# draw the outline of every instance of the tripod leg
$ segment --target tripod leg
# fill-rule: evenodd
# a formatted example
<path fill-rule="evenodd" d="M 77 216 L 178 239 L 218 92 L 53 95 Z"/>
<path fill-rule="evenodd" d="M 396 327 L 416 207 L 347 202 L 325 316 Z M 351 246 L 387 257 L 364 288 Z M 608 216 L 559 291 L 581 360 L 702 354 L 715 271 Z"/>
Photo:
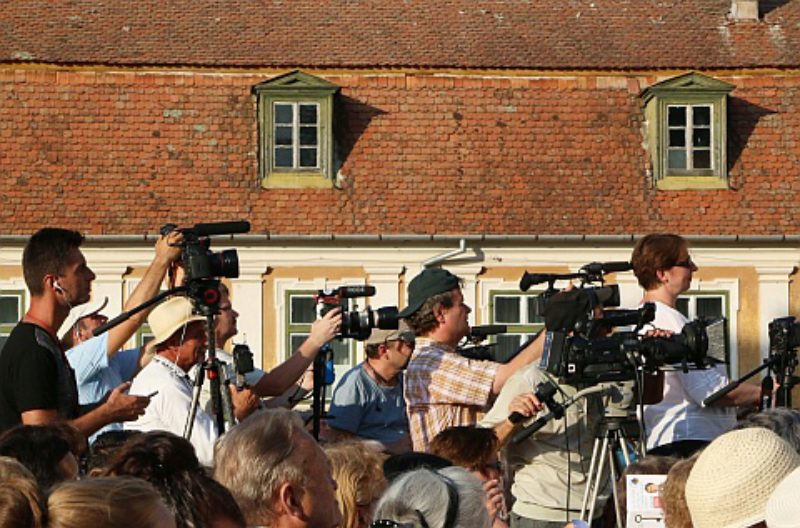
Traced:
<path fill-rule="evenodd" d="M 617 487 L 619 475 L 616 464 L 614 448 L 614 444 L 619 444 L 620 449 L 623 453 L 626 464 L 630 464 L 630 460 L 624 436 L 617 431 L 615 435 L 615 440 L 609 447 L 608 456 L 610 468 L 610 474 L 612 490 L 612 495 L 611 499 L 613 501 L 617 526 L 621 527 L 625 526 L 625 521 L 621 517 L 621 512 Z"/>
<path fill-rule="evenodd" d="M 587 510 L 591 489 L 591 483 L 598 460 L 598 453 L 601 443 L 601 438 L 595 437 L 589 471 L 586 478 L 586 483 L 580 512 L 581 514 L 580 518 L 585 521 L 584 514 Z"/>
<path fill-rule="evenodd" d="M 602 443 L 598 457 L 598 462 L 595 474 L 590 474 L 590 478 L 587 481 L 587 487 L 591 486 L 591 501 L 588 506 L 588 512 L 584 509 L 582 513 L 582 519 L 588 523 L 592 522 L 597 497 L 600 487 L 606 461 L 606 454 L 609 445 L 607 435 L 602 439 Z M 587 514 L 584 518 L 583 514 Z"/>

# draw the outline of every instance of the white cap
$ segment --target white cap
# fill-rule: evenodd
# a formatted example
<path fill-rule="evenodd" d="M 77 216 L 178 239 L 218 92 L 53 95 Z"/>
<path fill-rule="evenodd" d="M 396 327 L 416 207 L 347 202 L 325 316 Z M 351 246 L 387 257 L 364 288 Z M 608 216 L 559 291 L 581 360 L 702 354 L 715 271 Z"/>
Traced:
<path fill-rule="evenodd" d="M 81 305 L 72 308 L 68 316 L 59 329 L 58 334 L 62 339 L 80 319 L 97 314 L 107 306 L 108 302 L 108 297 L 104 297 L 101 299 L 94 299 Z"/>
<path fill-rule="evenodd" d="M 785 478 L 781 482 L 775 489 L 767 502 L 766 511 L 766 523 L 769 528 L 800 528 L 800 495 L 797 490 L 800 490 L 800 468 L 793 471 Z"/>

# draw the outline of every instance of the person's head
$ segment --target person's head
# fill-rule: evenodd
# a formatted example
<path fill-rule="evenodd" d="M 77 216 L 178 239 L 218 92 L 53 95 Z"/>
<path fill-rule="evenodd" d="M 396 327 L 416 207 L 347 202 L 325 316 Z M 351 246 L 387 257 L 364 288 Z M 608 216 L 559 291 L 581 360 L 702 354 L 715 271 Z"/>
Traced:
<path fill-rule="evenodd" d="M 497 453 L 498 447 L 498 440 L 494 430 L 488 428 L 468 427 L 451 427 L 440 432 L 430 443 L 429 452 L 442 457 L 451 461 L 456 465 L 463 467 L 474 473 L 482 480 L 495 479 L 500 476 Z"/>
<path fill-rule="evenodd" d="M 340 524 L 341 517 L 336 498 L 336 484 L 332 477 L 330 463 L 323 451 L 306 431 L 300 417 L 286 409 L 275 409 L 253 415 L 227 433 L 215 444 L 214 477 L 231 491 L 250 525 L 291 526 L 313 528 L 334 528 Z"/>
<path fill-rule="evenodd" d="M 643 458 L 628 465 L 624 470 L 620 476 L 617 484 L 618 502 L 620 509 L 620 516 L 624 524 L 627 514 L 627 481 L 626 477 L 630 475 L 666 475 L 670 469 L 679 459 L 674 457 L 668 456 L 648 455 Z M 613 507 L 613 503 L 610 501 L 606 508 Z"/>
<path fill-rule="evenodd" d="M 62 427 L 53 425 L 19 425 L 0 435 L 0 455 L 15 458 L 31 471 L 42 489 L 46 490 L 56 483 L 65 480 L 71 480 L 78 477 L 79 470 L 77 458 L 73 450 L 72 439 Z"/>
<path fill-rule="evenodd" d="M 155 308 L 148 317 L 148 322 L 154 335 L 153 342 L 157 353 L 175 364 L 183 370 L 187 371 L 204 357 L 205 348 L 207 341 L 205 318 L 194 314 L 191 302 L 185 297 L 172 297 Z"/>
<path fill-rule="evenodd" d="M 382 467 L 384 456 L 366 447 L 363 443 L 355 440 L 326 445 L 324 450 L 332 465 L 333 477 L 337 484 L 337 498 L 342 514 L 342 528 L 367 528 L 372 519 L 372 514 L 378 499 L 386 488 L 386 480 L 383 474 Z"/>
<path fill-rule="evenodd" d="M 415 336 L 402 321 L 399 329 L 390 330 L 373 329 L 370 336 L 365 343 L 365 352 L 368 358 L 375 362 L 387 365 L 391 370 L 399 372 L 406 368 L 415 346 Z"/>
<path fill-rule="evenodd" d="M 93 337 L 93 330 L 108 321 L 108 317 L 100 313 L 108 304 L 108 297 L 91 299 L 91 301 L 81 305 L 73 307 L 59 329 L 58 334 L 61 338 L 62 344 L 67 350 Z"/>
<path fill-rule="evenodd" d="M 800 465 L 800 456 L 790 444 L 769 430 L 757 427 L 731 431 L 720 436 L 710 443 L 698 457 L 686 482 L 685 491 L 686 500 L 694 528 L 720 528 L 749 526 L 762 522 L 765 518 L 766 505 L 769 497 L 782 479 Z"/>
<path fill-rule="evenodd" d="M 143 434 L 141 431 L 133 430 L 112 430 L 100 433 L 90 447 L 87 468 L 88 474 L 92 476 L 99 475 L 114 456 L 126 442 Z"/>
<path fill-rule="evenodd" d="M 237 334 L 237 321 L 239 313 L 234 310 L 231 303 L 229 290 L 225 284 L 220 283 L 219 288 L 220 295 L 219 312 L 215 318 L 215 338 L 217 347 L 221 347 L 231 338 Z"/>
<path fill-rule="evenodd" d="M 420 469 L 405 473 L 392 482 L 378 503 L 374 516 L 375 520 L 386 520 L 410 525 L 414 528 L 487 528 L 492 524 L 485 503 L 485 493 L 479 479 L 462 467 L 450 467 L 436 471 Z"/>
<path fill-rule="evenodd" d="M 750 414 L 746 417 L 738 422 L 735 429 L 742 429 L 752 427 L 762 427 L 770 430 L 788 442 L 796 451 L 800 452 L 800 411 L 782 407 L 778 407 Z"/>
<path fill-rule="evenodd" d="M 699 453 L 697 453 L 689 458 L 680 460 L 674 464 L 668 473 L 667 478 L 662 487 L 661 495 L 663 500 L 665 516 L 665 524 L 671 528 L 692 528 L 692 523 L 690 514 L 686 503 L 685 490 L 686 481 L 694 465 Z"/>
<path fill-rule="evenodd" d="M 451 461 L 435 454 L 423 452 L 408 452 L 389 456 L 383 463 L 383 471 L 387 480 L 391 482 L 406 472 L 418 469 L 427 469 L 436 470 L 455 465 Z"/>
<path fill-rule="evenodd" d="M 140 479 L 127 477 L 109 477 L 88 479 L 61 484 L 53 490 L 48 499 L 48 528 L 139 528 L 145 526 L 155 528 L 175 528 L 175 520 L 158 493 L 151 484 Z"/>
<path fill-rule="evenodd" d="M 244 526 L 244 519 L 231 494 L 221 485 L 210 478 L 198 461 L 191 443 L 186 439 L 165 431 L 152 431 L 135 437 L 124 444 L 111 458 L 106 467 L 100 474 L 106 476 L 132 476 L 148 481 L 156 488 L 175 517 L 178 528 L 197 526 L 213 526 L 215 522 L 227 521 L 229 526 Z"/>
<path fill-rule="evenodd" d="M 25 478 L 13 477 L 0 480 L 0 528 L 40 528 L 44 526 L 45 500 L 34 480 Z"/>
<path fill-rule="evenodd" d="M 463 294 L 461 288 L 463 281 L 445 269 L 431 268 L 424 270 L 409 283 L 408 290 L 408 306 L 398 314 L 402 317 L 417 336 L 429 335 L 434 332 L 442 332 L 447 341 L 458 341 L 469 333 L 468 315 L 472 311 L 464 302 Z"/>
<path fill-rule="evenodd" d="M 687 241 L 678 235 L 672 234 L 650 234 L 640 239 L 636 244 L 630 260 L 639 283 L 645 290 L 650 291 L 664 288 L 676 296 L 689 289 L 692 278 L 692 273 L 698 270 L 689 253 Z"/>
<path fill-rule="evenodd" d="M 50 291 L 66 306 L 76 306 L 89 300 L 92 282 L 96 276 L 87 265 L 84 257 L 79 248 L 84 239 L 80 232 L 58 228 L 43 228 L 30 237 L 24 249 L 22 262 L 24 279 L 32 297 L 41 297 Z"/>

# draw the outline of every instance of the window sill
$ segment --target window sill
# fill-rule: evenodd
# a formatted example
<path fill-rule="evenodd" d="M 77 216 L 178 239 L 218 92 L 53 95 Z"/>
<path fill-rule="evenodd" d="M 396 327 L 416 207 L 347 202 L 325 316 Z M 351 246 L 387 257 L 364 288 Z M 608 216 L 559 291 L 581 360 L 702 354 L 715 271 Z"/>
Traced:
<path fill-rule="evenodd" d="M 318 189 L 330 189 L 334 187 L 333 181 L 320 173 L 305 173 L 301 174 L 293 173 L 274 173 L 262 179 L 262 188 L 275 189 L 301 189 L 305 188 Z"/>
<path fill-rule="evenodd" d="M 724 189 L 728 189 L 729 187 L 727 179 L 719 177 L 699 176 L 668 176 L 658 180 L 656 184 L 657 188 L 661 190 L 701 190 Z"/>

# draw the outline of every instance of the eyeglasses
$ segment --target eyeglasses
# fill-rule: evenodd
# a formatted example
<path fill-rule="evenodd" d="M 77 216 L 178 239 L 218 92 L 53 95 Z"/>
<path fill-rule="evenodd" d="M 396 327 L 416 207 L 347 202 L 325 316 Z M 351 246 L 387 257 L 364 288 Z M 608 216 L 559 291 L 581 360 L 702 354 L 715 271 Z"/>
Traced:
<path fill-rule="evenodd" d="M 692 257 L 688 257 L 684 260 L 680 261 L 673 264 L 673 267 L 681 267 L 689 269 L 695 268 L 697 266 L 696 265 L 691 258 Z"/>

